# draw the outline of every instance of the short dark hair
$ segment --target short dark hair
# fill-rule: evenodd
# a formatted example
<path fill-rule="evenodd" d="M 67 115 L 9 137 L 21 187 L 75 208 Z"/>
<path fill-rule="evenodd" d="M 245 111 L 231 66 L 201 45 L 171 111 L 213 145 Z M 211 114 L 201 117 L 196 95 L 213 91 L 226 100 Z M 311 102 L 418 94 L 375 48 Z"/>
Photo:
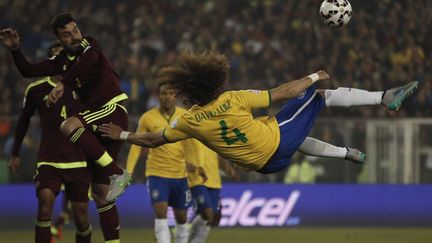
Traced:
<path fill-rule="evenodd" d="M 161 69 L 158 75 L 158 82 L 167 82 L 171 84 L 177 92 L 177 95 L 181 97 L 186 102 L 193 105 L 193 104 L 204 105 L 217 98 L 223 90 L 224 85 L 228 78 L 230 69 L 227 58 L 222 54 L 212 51 L 196 54 L 187 52 L 181 54 L 174 65 Z"/>
<path fill-rule="evenodd" d="M 56 36 L 58 36 L 58 31 L 57 33 L 58 28 L 64 28 L 68 23 L 72 22 L 76 22 L 73 17 L 71 13 L 62 13 L 56 16 L 55 16 L 51 22 L 51 26 L 53 31 Z"/>
<path fill-rule="evenodd" d="M 53 41 L 49 46 L 47 52 L 47 57 L 50 58 L 54 56 L 55 56 L 53 49 L 55 48 L 62 47 L 62 45 L 60 41 L 56 40 L 57 41 Z"/>
<path fill-rule="evenodd" d="M 170 85 L 170 84 L 169 82 L 165 80 L 160 80 L 162 81 L 158 81 L 156 88 L 157 95 L 158 94 L 159 94 L 161 90 L 161 87 L 165 85 Z"/>

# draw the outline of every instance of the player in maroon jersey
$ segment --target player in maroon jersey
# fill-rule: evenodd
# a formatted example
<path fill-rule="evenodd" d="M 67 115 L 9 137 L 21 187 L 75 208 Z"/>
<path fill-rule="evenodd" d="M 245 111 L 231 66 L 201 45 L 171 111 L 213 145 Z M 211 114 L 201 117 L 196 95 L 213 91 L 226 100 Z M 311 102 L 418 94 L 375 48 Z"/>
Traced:
<path fill-rule="evenodd" d="M 65 90 L 70 89 L 76 91 L 83 105 L 82 112 L 65 120 L 61 126 L 62 132 L 85 153 L 88 161 L 96 161 L 88 164 L 91 169 L 92 194 L 98 208 L 101 226 L 106 240 L 115 240 L 119 238 L 119 220 L 117 210 L 114 201 L 124 190 L 130 181 L 130 175 L 115 164 L 122 143 L 108 139 L 104 139 L 94 133 L 98 125 L 113 122 L 127 129 L 128 121 L 126 110 L 120 103 L 128 98 L 119 88 L 119 79 L 112 67 L 110 62 L 102 52 L 96 40 L 90 37 L 83 37 L 75 21 L 71 15 L 67 13 L 56 16 L 51 23 L 54 33 L 61 42 L 64 49 L 59 55 L 52 59 L 48 59 L 36 64 L 32 64 L 24 57 L 19 48 L 19 36 L 17 31 L 9 28 L 0 31 L 0 39 L 4 45 L 10 49 L 15 63 L 18 69 L 24 77 L 35 77 L 60 74 L 64 77 L 57 84 L 48 97 L 48 104 L 53 104 L 60 102 Z"/>
<path fill-rule="evenodd" d="M 16 175 L 20 165 L 19 151 L 24 137 L 28 129 L 31 117 L 37 110 L 40 118 L 41 138 L 37 161 L 37 172 L 35 178 L 35 182 L 38 201 L 38 208 L 35 229 L 35 242 L 40 243 L 49 243 L 51 240 L 51 234 L 50 230 L 51 222 L 51 217 L 56 195 L 60 192 L 61 183 L 65 185 L 65 193 L 70 200 L 75 223 L 77 229 L 76 238 L 76 242 L 85 243 L 91 241 L 91 226 L 89 223 L 87 211 L 88 207 L 88 200 L 89 176 L 85 159 L 85 155 L 63 135 L 60 129 L 56 129 L 67 117 L 80 111 L 81 105 L 76 95 L 70 90 L 66 90 L 64 94 L 65 98 L 48 108 L 46 104 L 48 96 L 51 91 L 60 79 L 57 75 L 53 77 L 47 77 L 32 83 L 26 89 L 22 110 L 16 128 L 12 154 L 9 164 L 12 173 Z M 49 51 L 50 57 L 54 53 L 63 50 L 59 42 L 50 46 Z"/>

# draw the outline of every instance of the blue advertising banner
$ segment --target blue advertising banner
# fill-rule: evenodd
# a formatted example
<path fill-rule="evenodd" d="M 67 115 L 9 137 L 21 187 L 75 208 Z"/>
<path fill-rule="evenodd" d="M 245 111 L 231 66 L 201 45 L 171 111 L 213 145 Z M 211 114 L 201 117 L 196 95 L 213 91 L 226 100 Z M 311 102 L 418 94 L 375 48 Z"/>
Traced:
<path fill-rule="evenodd" d="M 432 185 L 293 185 L 271 184 L 225 184 L 222 191 L 222 212 L 221 227 L 241 226 L 246 227 L 266 226 L 275 227 L 324 226 L 432 226 Z M 37 208 L 37 202 L 33 185 L 0 185 L 0 229 L 32 228 Z M 153 226 L 153 212 L 150 205 L 145 185 L 132 185 L 117 203 L 121 218 L 121 227 L 138 228 Z M 97 227 L 98 219 L 94 203 L 90 203 L 90 215 L 92 224 Z M 59 212 L 60 203 L 56 203 L 55 212 Z"/>
<path fill-rule="evenodd" d="M 432 186 L 428 185 L 423 186 L 419 185 L 406 186 L 402 185 L 279 185 L 275 184 L 253 185 L 248 184 L 236 185 L 225 185 L 222 195 L 224 198 L 222 202 L 223 208 L 223 217 L 221 221 L 221 226 L 432 226 Z"/>

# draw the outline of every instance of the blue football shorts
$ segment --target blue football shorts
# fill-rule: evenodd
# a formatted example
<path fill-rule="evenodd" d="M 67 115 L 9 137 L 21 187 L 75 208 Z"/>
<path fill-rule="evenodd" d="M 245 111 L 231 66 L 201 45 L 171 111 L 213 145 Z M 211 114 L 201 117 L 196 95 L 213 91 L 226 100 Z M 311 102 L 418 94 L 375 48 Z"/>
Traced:
<path fill-rule="evenodd" d="M 265 174 L 275 173 L 282 170 L 289 165 L 292 156 L 310 133 L 316 118 L 321 110 L 325 107 L 325 99 L 319 94 L 318 94 L 315 87 L 311 86 L 296 98 L 290 99 L 276 115 L 280 131 L 280 142 L 276 151 L 264 167 L 256 171 Z"/>
<path fill-rule="evenodd" d="M 176 179 L 159 177 L 155 176 L 149 176 L 147 179 L 147 185 L 148 187 L 150 200 L 152 205 L 159 202 L 167 202 L 169 206 L 173 207 L 175 209 L 186 209 L 190 206 L 191 200 L 191 193 L 188 187 L 187 179 L 185 178 Z"/>

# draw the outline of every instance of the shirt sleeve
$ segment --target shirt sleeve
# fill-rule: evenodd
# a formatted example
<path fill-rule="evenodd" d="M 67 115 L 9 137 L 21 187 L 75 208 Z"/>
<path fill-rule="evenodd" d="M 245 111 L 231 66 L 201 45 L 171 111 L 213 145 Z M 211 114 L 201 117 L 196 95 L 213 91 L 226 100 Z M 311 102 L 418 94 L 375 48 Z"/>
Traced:
<path fill-rule="evenodd" d="M 262 108 L 269 107 L 271 104 L 271 99 L 270 92 L 267 90 L 240 90 L 242 91 L 237 91 L 235 95 L 240 102 L 246 107 L 251 110 L 251 109 L 258 108 Z"/>
<path fill-rule="evenodd" d="M 28 130 L 31 118 L 34 114 L 36 109 L 35 103 L 31 99 L 32 95 L 31 92 L 27 92 L 24 98 L 23 105 L 23 106 L 16 126 L 13 145 L 11 153 L 12 153 L 12 156 L 19 156 L 19 151 L 21 147 L 22 143 L 23 140 Z"/>
<path fill-rule="evenodd" d="M 164 137 L 166 141 L 171 143 L 183 140 L 191 137 L 190 135 L 184 132 L 183 128 L 184 126 L 182 117 L 180 117 L 172 122 L 169 126 L 164 129 L 163 134 Z"/>
<path fill-rule="evenodd" d="M 139 120 L 137 130 L 136 132 L 138 133 L 149 132 L 149 130 L 148 126 L 149 122 L 147 120 L 145 115 L 143 115 Z"/>
<path fill-rule="evenodd" d="M 53 58 L 45 60 L 36 64 L 30 63 L 27 59 L 22 53 L 20 49 L 18 49 L 11 52 L 14 62 L 17 68 L 23 77 L 27 78 L 47 76 L 53 76 L 58 74 L 62 71 L 59 62 L 59 57 L 57 56 Z"/>

